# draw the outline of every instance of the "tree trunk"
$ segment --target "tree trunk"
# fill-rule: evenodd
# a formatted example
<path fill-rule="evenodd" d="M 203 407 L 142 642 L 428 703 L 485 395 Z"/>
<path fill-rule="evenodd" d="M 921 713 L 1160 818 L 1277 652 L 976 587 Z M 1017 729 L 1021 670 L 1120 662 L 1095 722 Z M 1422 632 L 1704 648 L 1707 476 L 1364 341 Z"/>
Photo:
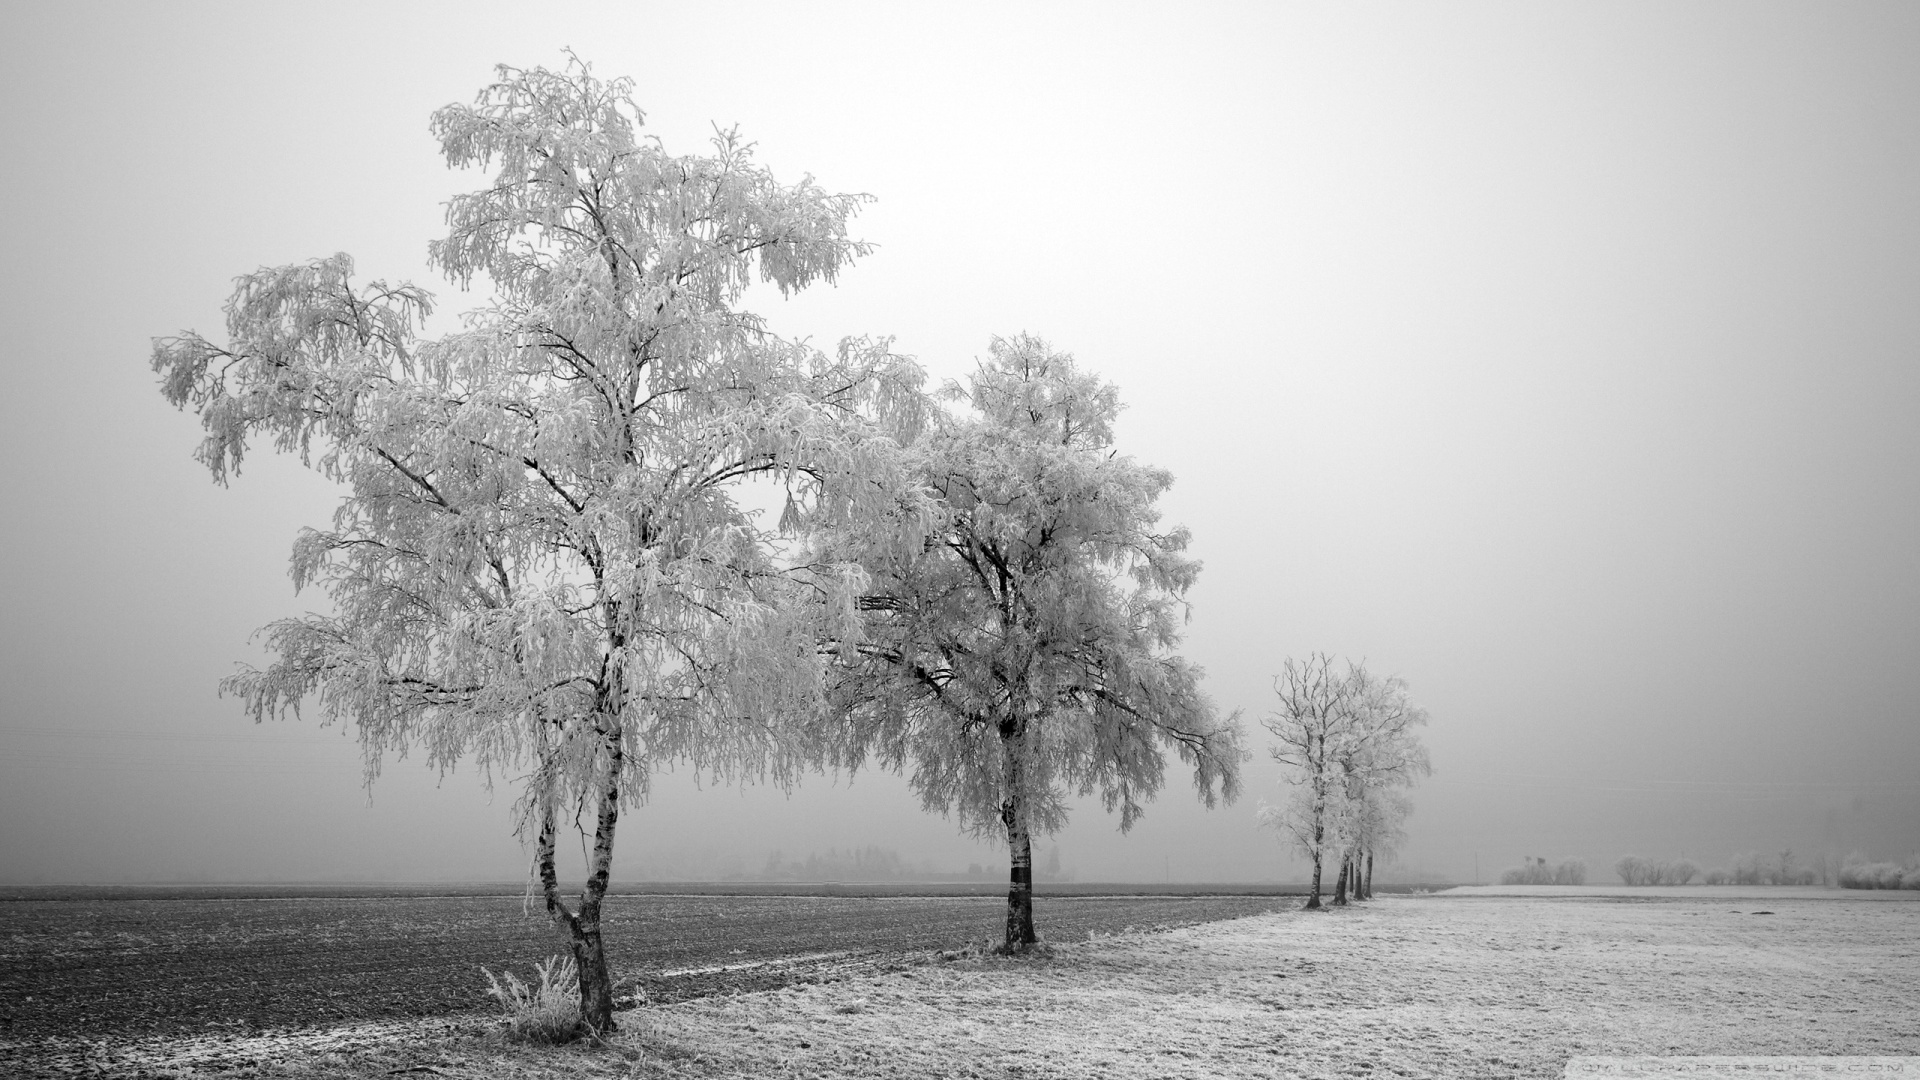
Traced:
<path fill-rule="evenodd" d="M 610 762 L 599 800 L 599 810 L 589 872 L 577 912 L 569 909 L 559 893 L 555 855 L 555 809 L 550 799 L 543 809 L 537 855 L 539 872 L 548 913 L 554 924 L 567 932 L 577 974 L 582 1027 L 589 1036 L 601 1036 L 614 1030 L 612 978 L 605 954 L 601 930 L 602 902 L 608 886 L 618 812 L 618 780 L 621 758 L 617 736 L 608 736 Z"/>
<path fill-rule="evenodd" d="M 1366 853 L 1365 868 L 1365 886 L 1366 898 L 1370 900 L 1374 895 L 1373 887 L 1374 853 L 1370 848 Z"/>
<path fill-rule="evenodd" d="M 1316 834 L 1316 841 L 1312 851 L 1312 874 L 1311 889 L 1308 901 L 1304 908 L 1311 910 L 1322 908 L 1322 903 L 1320 897 L 1323 871 L 1322 860 L 1322 853 L 1319 843 L 1319 838 Z"/>
<path fill-rule="evenodd" d="M 1005 940 L 1001 951 L 1008 953 L 1022 952 L 1038 941 L 1033 918 L 1031 837 L 1026 824 L 1024 800 L 1021 785 L 1023 778 L 1015 737 L 1003 735 L 1003 758 L 1007 795 L 1001 806 L 1001 817 L 1007 833 L 1010 850 L 1010 877 Z"/>
<path fill-rule="evenodd" d="M 619 755 L 615 748 L 601 797 L 589 875 L 582 893 L 579 921 L 580 929 L 575 935 L 574 950 L 579 979 L 582 1020 L 590 1034 L 601 1035 L 614 1030 L 612 978 L 605 956 L 601 933 L 602 903 L 609 883 L 618 811 L 618 791 Z"/>
<path fill-rule="evenodd" d="M 1341 856 L 1340 869 L 1335 888 L 1335 894 L 1332 901 L 1333 906 L 1347 906 L 1348 899 L 1349 868 L 1351 864 L 1351 853 L 1343 852 Z"/>

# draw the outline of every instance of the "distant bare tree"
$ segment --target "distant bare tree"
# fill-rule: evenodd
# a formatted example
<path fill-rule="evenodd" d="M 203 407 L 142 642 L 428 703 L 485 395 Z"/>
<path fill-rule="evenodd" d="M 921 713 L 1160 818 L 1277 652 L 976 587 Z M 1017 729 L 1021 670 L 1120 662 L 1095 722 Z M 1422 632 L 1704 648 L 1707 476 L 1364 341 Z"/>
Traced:
<path fill-rule="evenodd" d="M 1280 706 L 1261 720 L 1276 740 L 1268 752 L 1288 770 L 1284 780 L 1292 788 L 1285 804 L 1261 808 L 1261 820 L 1285 833 L 1314 863 L 1308 908 L 1318 908 L 1326 858 L 1333 854 L 1340 861 L 1334 903 L 1345 904 L 1350 890 L 1369 896 L 1374 853 L 1394 842 L 1410 806 L 1398 792 L 1432 771 L 1416 729 L 1429 720 L 1425 711 L 1413 706 L 1402 679 L 1375 677 L 1361 665 L 1347 663 L 1344 671 L 1335 671 L 1330 657 L 1317 653 L 1303 662 L 1289 659 L 1273 683 Z"/>
<path fill-rule="evenodd" d="M 1278 741 L 1269 747 L 1270 756 L 1289 770 L 1285 780 L 1292 788 L 1285 804 L 1260 807 L 1261 822 L 1282 831 L 1312 862 L 1312 884 L 1307 908 L 1320 909 L 1325 856 L 1345 802 L 1336 768 L 1337 745 L 1346 730 L 1352 688 L 1347 678 L 1333 670 L 1331 657 L 1316 653 L 1303 662 L 1288 658 L 1273 683 L 1279 706 L 1260 721 Z"/>
<path fill-rule="evenodd" d="M 1405 682 L 1397 677 L 1377 677 L 1361 666 L 1351 666 L 1348 677 L 1353 684 L 1351 726 L 1335 752 L 1348 808 L 1344 814 L 1349 890 L 1360 899 L 1370 895 L 1370 867 L 1377 847 L 1392 841 L 1412 806 L 1399 792 L 1432 772 L 1428 755 L 1415 730 L 1428 722 L 1428 713 L 1412 704 Z"/>

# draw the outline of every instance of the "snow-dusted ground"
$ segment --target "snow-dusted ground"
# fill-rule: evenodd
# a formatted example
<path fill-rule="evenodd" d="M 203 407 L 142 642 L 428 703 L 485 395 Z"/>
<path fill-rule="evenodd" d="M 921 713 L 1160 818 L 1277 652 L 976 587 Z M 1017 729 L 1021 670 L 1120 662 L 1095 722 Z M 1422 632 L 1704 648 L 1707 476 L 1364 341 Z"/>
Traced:
<path fill-rule="evenodd" d="M 1773 890 L 1763 900 L 1697 895 L 1680 898 L 1385 897 L 1345 911 L 1283 913 L 1171 930 L 1056 944 L 1050 956 L 1021 960 L 974 958 L 931 962 L 893 972 L 622 1013 L 623 1030 L 609 1047 L 525 1048 L 460 1031 L 398 1033 L 391 1042 L 286 1051 L 246 1071 L 257 1076 L 779 1076 L 1272 1077 L 1281 1076 L 1558 1077 L 1572 1055 L 1920 1055 L 1920 905 L 1790 897 Z M 163 1046 L 120 1060 L 150 1076 L 237 1075 L 215 1059 L 164 1061 Z"/>
<path fill-rule="evenodd" d="M 1458 886 L 1432 894 L 1444 897 L 1605 897 L 1680 900 L 1773 900 L 1795 899 L 1869 901 L 1920 901 L 1920 890 L 1880 890 L 1844 889 L 1815 886 L 1712 886 L 1698 885 L 1676 886 L 1631 886 L 1616 884 L 1573 886 L 1551 885 L 1490 885 Z"/>

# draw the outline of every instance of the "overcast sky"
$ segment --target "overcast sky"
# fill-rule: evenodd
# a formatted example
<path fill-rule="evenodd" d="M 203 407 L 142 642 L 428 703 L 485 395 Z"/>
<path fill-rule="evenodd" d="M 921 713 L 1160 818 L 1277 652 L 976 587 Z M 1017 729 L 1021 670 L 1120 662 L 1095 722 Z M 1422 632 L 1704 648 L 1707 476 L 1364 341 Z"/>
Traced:
<path fill-rule="evenodd" d="M 735 123 L 779 176 L 877 196 L 854 230 L 879 248 L 833 287 L 751 301 L 781 332 L 829 345 L 845 334 L 890 335 L 938 378 L 963 375 L 994 333 L 1040 335 L 1121 387 L 1120 448 L 1177 476 L 1165 506 L 1205 562 L 1186 647 L 1220 705 L 1260 715 L 1283 659 L 1323 650 L 1405 678 L 1430 713 L 1434 777 L 1420 788 L 1402 872 L 1469 880 L 1535 855 L 1608 864 L 1627 852 L 1723 865 L 1737 852 L 1860 848 L 1895 859 L 1920 846 L 1920 57 L 1920 9 L 1910 4 L 1742 4 L 969 6 L 943 5 L 542 5 L 10 5 L 0 12 L 7 224 L 0 311 L 7 372 L 0 421 L 0 881 L 518 879 L 527 859 L 508 828 L 511 792 L 393 762 L 367 798 L 352 738 L 308 721 L 255 727 L 213 691 L 261 624 L 323 603 L 294 595 L 284 569 L 295 530 L 327 519 L 337 494 L 292 463 L 261 455 L 224 491 L 191 458 L 199 427 L 163 403 L 147 363 L 151 337 L 194 327 L 215 337 L 233 277 L 258 267 L 349 251 L 364 277 L 411 278 L 437 291 L 448 314 L 474 303 L 424 267 L 445 198 L 480 181 L 445 169 L 425 125 L 433 108 L 475 95 L 497 63 L 558 66 L 570 45 L 603 76 L 632 76 L 651 129 L 678 153 Z M 1005 858 L 920 810 L 893 777 L 815 778 L 794 793 L 699 790 L 683 772 L 622 825 L 616 877 L 756 869 L 767 857 L 878 843 L 946 869 Z M 1253 814 L 1278 774 L 1257 759 L 1240 804 L 1204 813 L 1178 775 L 1130 836 L 1090 805 L 1051 843 L 1081 880 L 1299 879 Z"/>

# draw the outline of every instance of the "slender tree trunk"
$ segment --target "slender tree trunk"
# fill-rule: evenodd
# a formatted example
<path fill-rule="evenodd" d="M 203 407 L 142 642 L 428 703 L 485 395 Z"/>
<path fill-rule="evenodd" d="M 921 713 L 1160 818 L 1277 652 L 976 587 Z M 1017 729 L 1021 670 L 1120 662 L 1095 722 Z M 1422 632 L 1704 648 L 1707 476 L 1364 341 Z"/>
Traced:
<path fill-rule="evenodd" d="M 575 936 L 574 949 L 579 978 L 582 1018 L 590 1034 L 598 1035 L 614 1030 L 612 981 L 604 950 L 601 931 L 602 903 L 609 884 L 618 809 L 620 759 L 616 739 L 609 739 L 613 745 L 606 781 L 602 789 L 589 875 L 583 892 L 579 918 L 580 930 Z"/>
<path fill-rule="evenodd" d="M 1015 737 L 1003 735 L 1003 760 L 1008 793 L 1001 806 L 1001 818 L 1007 832 L 1011 858 L 1005 942 L 1001 951 L 1008 953 L 1022 952 L 1037 942 L 1033 917 L 1031 838 L 1025 818 L 1024 798 L 1021 785 L 1023 778 Z"/>
<path fill-rule="evenodd" d="M 1323 906 L 1320 898 L 1323 870 L 1323 852 L 1324 830 L 1318 818 L 1318 811 L 1316 807 L 1316 819 L 1313 826 L 1313 842 L 1311 852 L 1313 866 L 1311 888 L 1309 899 L 1305 907 L 1309 910 L 1319 909 Z"/>
<path fill-rule="evenodd" d="M 1374 896 L 1373 884 L 1374 853 L 1370 848 L 1366 853 L 1365 870 L 1365 886 L 1366 896 L 1370 901 Z"/>
<path fill-rule="evenodd" d="M 578 911 L 571 910 L 560 895 L 555 856 L 555 808 L 550 799 L 543 808 L 537 852 L 538 869 L 549 917 L 567 934 L 577 973 L 582 1025 L 588 1035 L 603 1035 L 614 1030 L 612 980 L 604 949 L 601 928 L 602 902 L 608 886 L 618 810 L 620 754 L 616 738 L 608 737 L 611 750 L 608 770 L 600 795 L 596 829 L 588 877 L 582 892 Z"/>
<path fill-rule="evenodd" d="M 1332 902 L 1333 906 L 1346 906 L 1348 902 L 1349 869 L 1351 864 L 1351 857 L 1350 853 L 1342 851 L 1339 872 Z"/>

